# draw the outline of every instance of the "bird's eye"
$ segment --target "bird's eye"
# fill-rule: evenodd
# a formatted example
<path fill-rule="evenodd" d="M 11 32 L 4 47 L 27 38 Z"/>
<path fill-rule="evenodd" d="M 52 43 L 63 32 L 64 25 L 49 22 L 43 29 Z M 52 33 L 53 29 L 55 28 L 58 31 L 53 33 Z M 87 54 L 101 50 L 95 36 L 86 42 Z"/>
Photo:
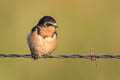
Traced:
<path fill-rule="evenodd" d="M 53 25 L 49 23 L 45 24 L 48 26 L 52 26 Z"/>

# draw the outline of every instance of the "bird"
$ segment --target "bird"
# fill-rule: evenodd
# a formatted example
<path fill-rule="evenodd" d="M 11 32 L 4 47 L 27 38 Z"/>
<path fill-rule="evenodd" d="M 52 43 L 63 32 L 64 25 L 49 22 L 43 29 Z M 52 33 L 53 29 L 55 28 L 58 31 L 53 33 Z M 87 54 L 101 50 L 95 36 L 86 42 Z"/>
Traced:
<path fill-rule="evenodd" d="M 51 55 L 52 52 L 56 49 L 57 45 L 57 29 L 55 28 L 58 28 L 58 24 L 57 26 L 56 21 L 52 16 L 43 16 L 39 21 L 37 24 L 37 25 L 34 26 L 28 34 L 27 37 L 27 41 L 29 48 L 31 52 L 31 57 L 35 60 L 36 60 L 40 57 L 46 58 Z"/>

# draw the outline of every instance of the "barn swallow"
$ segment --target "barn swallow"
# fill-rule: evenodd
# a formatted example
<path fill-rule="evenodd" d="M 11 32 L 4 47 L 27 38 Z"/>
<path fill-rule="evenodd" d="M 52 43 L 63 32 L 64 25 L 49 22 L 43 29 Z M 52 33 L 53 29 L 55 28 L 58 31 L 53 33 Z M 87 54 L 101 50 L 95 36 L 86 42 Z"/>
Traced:
<path fill-rule="evenodd" d="M 27 39 L 28 45 L 30 49 L 32 58 L 35 60 L 39 58 L 40 57 L 48 58 L 47 57 L 47 56 L 51 55 L 52 52 L 56 49 L 57 43 L 57 33 L 56 28 L 58 28 L 58 24 L 57 26 L 56 21 L 53 17 L 49 16 L 45 16 L 41 18 L 37 25 L 32 28 L 30 33 L 27 35 Z"/>

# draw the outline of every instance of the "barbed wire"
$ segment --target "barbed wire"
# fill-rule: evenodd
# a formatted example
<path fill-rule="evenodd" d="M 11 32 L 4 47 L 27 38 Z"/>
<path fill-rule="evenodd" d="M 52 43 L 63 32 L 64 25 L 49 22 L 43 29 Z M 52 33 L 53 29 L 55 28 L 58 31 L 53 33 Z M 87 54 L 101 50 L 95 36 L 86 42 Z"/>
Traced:
<path fill-rule="evenodd" d="M 99 58 L 106 58 L 104 59 L 113 58 L 120 59 L 120 55 L 85 55 L 75 54 L 73 55 L 63 55 L 51 56 L 47 56 L 47 58 L 84 58 L 91 59 L 92 57 Z M 0 58 L 4 58 L 2 57 L 6 58 L 4 57 L 8 58 L 6 57 L 15 58 L 20 58 L 18 57 L 27 58 L 31 58 L 31 55 L 27 54 L 0 54 Z M 41 58 L 45 58 L 43 57 L 38 57 Z"/>

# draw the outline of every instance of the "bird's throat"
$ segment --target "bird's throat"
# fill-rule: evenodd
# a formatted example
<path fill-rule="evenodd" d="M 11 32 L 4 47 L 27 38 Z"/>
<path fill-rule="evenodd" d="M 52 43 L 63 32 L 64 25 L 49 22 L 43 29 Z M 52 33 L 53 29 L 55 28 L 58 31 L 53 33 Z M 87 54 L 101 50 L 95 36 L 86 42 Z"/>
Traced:
<path fill-rule="evenodd" d="M 56 28 L 52 27 L 41 27 L 40 30 L 40 35 L 43 37 L 48 37 L 53 36 L 56 31 Z"/>

